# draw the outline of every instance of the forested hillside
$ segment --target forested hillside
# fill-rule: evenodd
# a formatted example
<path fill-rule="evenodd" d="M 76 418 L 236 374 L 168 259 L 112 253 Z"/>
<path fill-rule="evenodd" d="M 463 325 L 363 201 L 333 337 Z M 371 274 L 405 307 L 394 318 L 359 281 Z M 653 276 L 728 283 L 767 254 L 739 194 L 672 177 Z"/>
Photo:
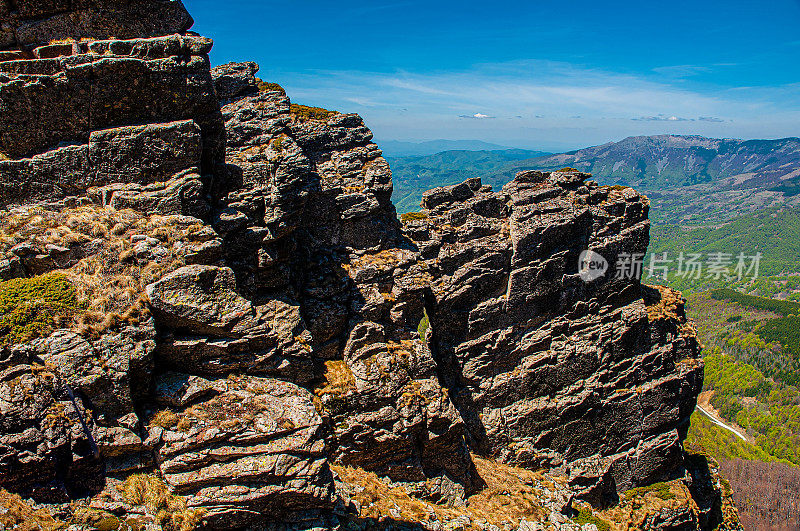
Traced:
<path fill-rule="evenodd" d="M 649 137 L 632 137 L 616 142 L 555 155 L 532 152 L 527 156 L 523 150 L 491 151 L 492 156 L 472 155 L 451 151 L 427 157 L 412 157 L 388 159 L 394 171 L 395 193 L 394 200 L 401 212 L 418 210 L 418 194 L 410 193 L 457 182 L 469 176 L 481 176 L 485 183 L 498 187 L 510 181 L 517 172 L 530 169 L 555 170 L 564 167 L 573 167 L 592 174 L 600 184 L 632 186 L 645 192 L 653 204 L 651 219 L 656 222 L 702 224 L 732 219 L 742 215 L 757 213 L 763 209 L 791 205 L 800 205 L 800 139 L 750 140 L 713 139 L 695 136 L 662 135 Z M 476 163 L 474 158 L 482 158 L 482 162 Z"/>
<path fill-rule="evenodd" d="M 497 174 L 498 170 L 506 166 L 510 162 L 544 155 L 545 151 L 513 150 L 487 150 L 477 151 L 455 150 L 441 152 L 434 155 L 387 158 L 392 170 L 394 186 L 393 200 L 399 213 L 419 210 L 422 193 L 434 187 L 456 184 L 472 177 L 481 177 L 485 184 L 489 184 L 498 189 L 512 178 L 507 179 L 502 175 Z"/>

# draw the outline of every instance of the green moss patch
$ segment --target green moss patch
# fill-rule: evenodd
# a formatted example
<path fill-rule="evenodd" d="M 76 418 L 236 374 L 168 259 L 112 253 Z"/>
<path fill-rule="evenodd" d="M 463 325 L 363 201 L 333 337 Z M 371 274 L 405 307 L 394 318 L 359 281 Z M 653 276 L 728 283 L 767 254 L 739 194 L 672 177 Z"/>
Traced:
<path fill-rule="evenodd" d="M 649 486 L 639 487 L 626 491 L 623 496 L 625 500 L 629 500 L 637 496 L 643 496 L 648 493 L 649 493 L 663 500 L 671 500 L 676 498 L 675 494 L 672 492 L 669 484 L 664 482 L 658 482 Z"/>
<path fill-rule="evenodd" d="M 581 509 L 578 515 L 573 518 L 573 522 L 579 525 L 589 524 L 593 524 L 597 527 L 598 531 L 609 531 L 610 527 L 609 523 L 595 516 L 594 515 L 591 510 L 585 509 Z"/>
<path fill-rule="evenodd" d="M 38 277 L 15 279 L 0 283 L 0 344 L 19 342 L 26 342 L 39 337 L 43 337 L 51 333 L 58 327 L 71 320 L 80 309 L 74 287 L 62 273 L 49 273 Z"/>
<path fill-rule="evenodd" d="M 429 327 L 429 318 L 426 312 L 418 325 L 418 332 L 420 339 L 425 340 L 426 333 Z"/>

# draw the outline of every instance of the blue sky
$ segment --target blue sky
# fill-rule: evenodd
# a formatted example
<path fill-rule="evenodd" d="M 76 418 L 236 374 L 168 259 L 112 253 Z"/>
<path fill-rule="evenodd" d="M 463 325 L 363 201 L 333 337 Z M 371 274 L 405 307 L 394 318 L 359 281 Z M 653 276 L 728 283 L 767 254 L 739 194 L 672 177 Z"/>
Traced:
<path fill-rule="evenodd" d="M 704 0 L 621 1 L 547 0 L 522 2 L 375 0 L 369 2 L 292 0 L 288 1 L 183 0 L 196 21 L 194 30 L 215 39 L 212 63 L 252 60 L 261 64 L 260 78 L 284 85 L 293 101 L 362 115 L 379 140 L 477 139 L 512 146 L 554 150 L 578 148 L 641 134 L 700 134 L 713 137 L 774 138 L 800 135 L 800 0 Z"/>

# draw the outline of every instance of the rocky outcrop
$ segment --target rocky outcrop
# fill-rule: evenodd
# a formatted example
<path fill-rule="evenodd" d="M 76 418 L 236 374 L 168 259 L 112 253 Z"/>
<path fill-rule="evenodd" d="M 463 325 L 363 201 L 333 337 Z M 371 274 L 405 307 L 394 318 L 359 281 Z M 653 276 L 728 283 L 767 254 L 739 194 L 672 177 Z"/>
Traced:
<path fill-rule="evenodd" d="M 639 284 L 640 271 L 629 275 L 617 258 L 645 253 L 648 241 L 647 199 L 629 189 L 621 192 L 586 182 L 588 174 L 523 172 L 499 192 L 492 192 L 476 180 L 428 192 L 423 197 L 424 219 L 408 223 L 408 233 L 417 242 L 434 278 L 428 309 L 432 328 L 432 348 L 442 369 L 443 379 L 468 425 L 472 447 L 506 461 L 531 467 L 568 464 L 578 486 L 589 476 L 607 485 L 611 493 L 655 481 L 681 469 L 682 442 L 703 377 L 698 343 L 692 332 L 682 330 L 686 320 L 680 309 L 671 321 L 649 317 L 647 306 L 656 306 L 664 294 Z M 611 266 L 604 276 L 584 282 L 579 272 L 579 257 L 587 249 L 607 259 Z"/>
<path fill-rule="evenodd" d="M 346 463 L 360 466 L 404 480 L 420 482 L 432 477 L 443 478 L 446 488 L 430 495 L 436 497 L 471 488 L 475 480 L 463 435 L 463 422 L 436 377 L 436 364 L 416 330 L 423 317 L 423 294 L 430 279 L 409 242 L 402 235 L 391 200 L 391 172 L 359 116 L 333 113 L 325 120 L 306 120 L 292 112 L 288 98 L 280 91 L 258 91 L 254 66 L 248 64 L 219 66 L 213 73 L 220 92 L 230 101 L 222 110 L 228 132 L 228 173 L 217 230 L 225 234 L 229 263 L 238 276 L 240 289 L 256 298 L 297 305 L 309 336 L 296 343 L 306 347 L 317 371 L 313 375 L 326 417 L 331 428 L 331 454 Z"/>
<path fill-rule="evenodd" d="M 50 505 L 76 525 L 89 525 L 77 515 L 89 511 L 92 520 L 173 528 L 202 520 L 208 529 L 266 528 L 290 522 L 297 528 L 375 527 L 363 494 L 367 487 L 412 498 L 463 526 L 466 508 L 505 478 L 524 477 L 531 483 L 513 485 L 526 521 L 496 508 L 506 529 L 570 528 L 580 504 L 616 508 L 620 491 L 666 479 L 701 502 L 679 502 L 645 515 L 651 527 L 710 527 L 722 510 L 702 468 L 686 460 L 681 444 L 702 378 L 699 349 L 676 293 L 641 286 L 638 274 L 618 275 L 616 257 L 645 252 L 648 242 L 647 199 L 633 191 L 599 187 L 578 172 L 523 173 L 497 193 L 475 180 L 429 192 L 414 220 L 401 225 L 391 202 L 391 171 L 360 116 L 293 105 L 281 87 L 259 80 L 254 62 L 209 68 L 210 40 L 186 33 L 192 22 L 179 2 L 166 0 L 39 2 L 0 3 L 0 207 L 0 280 L 31 278 L 57 270 L 63 277 L 58 289 L 81 301 L 50 315 L 49 295 L 26 300 L 27 291 L 0 284 L 37 325 L 0 333 L 0 486 Z M 583 281 L 578 256 L 587 249 L 612 263 L 605 275 Z M 393 505 L 382 523 L 391 528 L 407 521 Z"/>
<path fill-rule="evenodd" d="M 223 157 L 224 133 L 209 71 L 208 54 L 211 48 L 211 40 L 193 36 L 174 35 L 147 39 L 95 41 L 78 45 L 65 54 L 54 58 L 0 62 L 0 106 L 4 117 L 0 125 L 0 150 L 5 156 L 0 162 L 0 188 L 4 204 L 84 195 L 89 188 L 114 183 L 133 183 L 144 185 L 166 181 L 181 171 L 194 168 L 201 173 L 209 173 Z"/>
<path fill-rule="evenodd" d="M 123 39 L 158 36 L 185 32 L 193 25 L 193 21 L 180 0 L 113 0 L 109 1 L 87 0 L 1 0 L 0 5 L 0 16 L 4 17 L 0 31 L 0 50 L 17 50 L 31 51 L 38 56 L 48 55 L 52 46 L 72 45 L 69 41 L 98 40 L 113 38 Z"/>

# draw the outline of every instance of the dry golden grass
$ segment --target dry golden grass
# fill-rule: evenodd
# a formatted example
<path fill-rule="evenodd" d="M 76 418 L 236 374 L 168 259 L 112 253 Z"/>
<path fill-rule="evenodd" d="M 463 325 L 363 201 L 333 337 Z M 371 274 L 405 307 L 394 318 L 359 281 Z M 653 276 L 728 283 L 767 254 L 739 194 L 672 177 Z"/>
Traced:
<path fill-rule="evenodd" d="M 610 508 L 600 511 L 594 510 L 587 504 L 576 503 L 575 508 L 584 514 L 591 513 L 607 524 L 610 531 L 646 530 L 645 523 L 647 517 L 658 513 L 666 509 L 679 510 L 686 508 L 691 511 L 698 512 L 697 505 L 693 500 L 687 487 L 679 480 L 674 480 L 666 483 L 657 483 L 651 486 L 634 489 L 623 494 L 619 504 Z"/>
<path fill-rule="evenodd" d="M 150 419 L 149 424 L 152 426 L 158 426 L 166 429 L 170 429 L 174 427 L 180 422 L 177 414 L 171 410 L 165 409 L 156 412 Z"/>
<path fill-rule="evenodd" d="M 85 206 L 58 212 L 35 207 L 26 207 L 0 212 L 0 255 L 7 254 L 12 247 L 23 242 L 32 245 L 37 253 L 46 254 L 47 245 L 54 245 L 68 250 L 87 249 L 79 252 L 86 256 L 80 260 L 58 259 L 55 264 L 74 285 L 78 299 L 86 310 L 77 315 L 71 327 L 82 334 L 91 336 L 124 324 L 137 324 L 148 315 L 146 302 L 143 298 L 144 287 L 167 273 L 184 265 L 182 254 L 175 244 L 179 242 L 206 241 L 209 235 L 201 233 L 202 225 L 181 220 L 175 216 L 144 216 L 132 210 L 117 210 L 95 206 Z M 133 235 L 141 235 L 158 240 L 167 253 L 156 261 L 135 259 Z"/>
<path fill-rule="evenodd" d="M 518 527 L 520 519 L 537 520 L 543 519 L 550 512 L 538 505 L 542 495 L 534 486 L 537 481 L 544 482 L 548 481 L 542 473 L 501 464 L 489 459 L 472 456 L 479 474 L 486 485 L 481 491 L 469 497 L 466 507 L 453 507 L 428 502 L 413 497 L 400 487 L 391 488 L 380 480 L 376 474 L 355 468 L 332 465 L 334 470 L 345 483 L 363 488 L 353 498 L 361 504 L 361 517 L 378 519 L 390 515 L 392 510 L 399 511 L 401 521 L 412 523 L 435 519 L 442 521 L 464 515 L 468 516 L 473 523 L 467 528 L 471 530 L 481 529 L 474 523 L 481 520 L 497 526 L 509 522 Z"/>
<path fill-rule="evenodd" d="M 651 290 L 652 298 L 649 296 L 646 298 L 648 317 L 650 321 L 656 321 L 660 319 L 675 320 L 679 320 L 679 309 L 683 304 L 683 300 L 682 295 L 678 291 L 662 286 L 646 286 Z"/>
<path fill-rule="evenodd" d="M 171 493 L 165 483 L 159 478 L 153 475 L 143 474 L 134 474 L 126 479 L 118 488 L 123 497 L 128 503 L 145 507 L 146 511 L 155 516 L 157 521 L 165 531 L 191 531 L 199 527 L 206 512 L 202 509 L 188 509 L 186 499 Z"/>
<path fill-rule="evenodd" d="M 469 497 L 465 507 L 454 507 L 432 503 L 414 497 L 401 487 L 391 487 L 374 473 L 351 467 L 332 465 L 333 469 L 344 483 L 359 487 L 353 497 L 361 506 L 360 518 L 378 520 L 385 518 L 412 524 L 436 519 L 443 522 L 467 515 L 472 523 L 465 528 L 471 531 L 482 529 L 477 522 L 483 522 L 503 528 L 505 523 L 517 527 L 522 519 L 533 521 L 547 520 L 550 510 L 541 506 L 546 488 L 551 491 L 556 490 L 553 479 L 543 472 L 514 467 L 473 455 L 478 474 L 485 484 L 483 489 Z M 593 523 L 602 531 L 645 531 L 645 523 L 648 517 L 665 509 L 698 511 L 687 487 L 679 479 L 669 482 L 632 490 L 622 496 L 619 505 L 603 510 L 598 510 L 583 502 L 577 501 L 572 504 L 578 513 L 572 520 L 578 524 Z"/>
<path fill-rule="evenodd" d="M 270 82 L 266 82 L 258 78 L 256 78 L 258 88 L 260 92 L 279 92 L 285 96 L 286 94 L 285 89 L 280 85 L 276 83 Z"/>
<path fill-rule="evenodd" d="M 290 109 L 291 115 L 296 119 L 301 122 L 312 120 L 324 121 L 333 116 L 340 114 L 336 111 L 331 111 L 323 108 L 296 104 L 291 104 Z"/>
<path fill-rule="evenodd" d="M 54 531 L 66 528 L 67 524 L 55 518 L 46 511 L 42 510 L 37 510 L 24 502 L 20 496 L 0 489 L 0 511 L 0 529 L 4 529 L 19 531 Z"/>
<path fill-rule="evenodd" d="M 693 322 L 686 319 L 683 309 L 685 302 L 681 292 L 662 286 L 644 286 L 643 290 L 649 321 L 654 322 L 661 320 L 675 321 L 682 336 L 687 337 L 697 337 L 697 331 Z"/>
<path fill-rule="evenodd" d="M 359 271 L 369 267 L 373 267 L 381 271 L 386 271 L 400 264 L 407 256 L 403 250 L 399 249 L 387 249 L 378 252 L 361 256 L 352 260 L 348 263 L 344 263 L 343 267 L 348 273 L 352 271 Z"/>
<path fill-rule="evenodd" d="M 319 387 L 315 389 L 315 394 L 319 396 L 329 395 L 341 396 L 352 390 L 355 390 L 355 377 L 345 361 L 341 360 L 332 360 L 324 362 L 326 369 L 324 374 L 325 382 Z"/>

